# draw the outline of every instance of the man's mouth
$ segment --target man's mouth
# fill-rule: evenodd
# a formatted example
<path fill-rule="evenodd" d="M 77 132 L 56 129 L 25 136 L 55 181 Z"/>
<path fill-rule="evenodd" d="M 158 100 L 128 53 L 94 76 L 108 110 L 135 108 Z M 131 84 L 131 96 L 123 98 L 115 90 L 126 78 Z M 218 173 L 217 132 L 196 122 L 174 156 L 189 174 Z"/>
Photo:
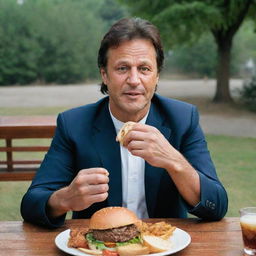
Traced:
<path fill-rule="evenodd" d="M 127 96 L 134 97 L 139 96 L 144 94 L 142 92 L 132 91 L 128 91 L 123 93 Z"/>

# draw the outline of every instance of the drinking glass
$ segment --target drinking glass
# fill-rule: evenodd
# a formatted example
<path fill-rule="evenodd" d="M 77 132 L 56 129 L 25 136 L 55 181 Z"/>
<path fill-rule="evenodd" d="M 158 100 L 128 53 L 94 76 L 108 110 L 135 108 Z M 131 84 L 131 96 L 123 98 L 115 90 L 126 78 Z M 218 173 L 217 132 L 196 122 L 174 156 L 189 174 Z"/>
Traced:
<path fill-rule="evenodd" d="M 243 240 L 244 244 L 244 252 L 248 255 L 256 255 L 256 207 L 248 207 L 240 209 L 240 223 L 242 231 Z"/>

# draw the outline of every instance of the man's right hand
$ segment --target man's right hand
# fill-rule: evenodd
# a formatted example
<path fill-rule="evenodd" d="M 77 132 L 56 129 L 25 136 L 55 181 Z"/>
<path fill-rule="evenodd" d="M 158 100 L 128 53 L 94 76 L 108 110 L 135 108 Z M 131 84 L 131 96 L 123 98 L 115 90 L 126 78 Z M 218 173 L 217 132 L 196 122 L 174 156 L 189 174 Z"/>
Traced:
<path fill-rule="evenodd" d="M 94 203 L 104 201 L 108 196 L 108 184 L 109 180 L 108 176 L 109 174 L 107 170 L 102 168 L 81 169 L 70 185 L 55 192 L 51 196 L 48 201 L 48 208 L 47 210 L 50 217 L 55 218 L 60 216 L 64 214 L 69 211 L 78 211 L 86 209 Z"/>

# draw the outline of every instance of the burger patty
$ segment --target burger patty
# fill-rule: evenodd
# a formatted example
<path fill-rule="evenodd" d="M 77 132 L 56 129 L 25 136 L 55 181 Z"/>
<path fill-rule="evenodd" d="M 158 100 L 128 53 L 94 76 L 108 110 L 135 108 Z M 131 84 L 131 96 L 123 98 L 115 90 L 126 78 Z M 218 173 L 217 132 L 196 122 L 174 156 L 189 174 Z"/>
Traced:
<path fill-rule="evenodd" d="M 111 242 L 124 242 L 129 240 L 139 235 L 139 232 L 136 226 L 137 225 L 132 224 L 130 225 L 129 225 L 117 228 L 102 230 L 92 230 L 94 238 L 100 241 Z"/>

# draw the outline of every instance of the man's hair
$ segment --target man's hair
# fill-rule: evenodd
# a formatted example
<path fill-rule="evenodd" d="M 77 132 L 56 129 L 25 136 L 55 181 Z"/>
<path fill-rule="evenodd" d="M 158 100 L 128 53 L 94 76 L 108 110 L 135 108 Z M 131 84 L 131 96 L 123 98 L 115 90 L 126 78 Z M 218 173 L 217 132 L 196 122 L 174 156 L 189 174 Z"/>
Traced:
<path fill-rule="evenodd" d="M 164 59 L 164 55 L 161 41 L 159 32 L 157 28 L 153 24 L 146 20 L 137 17 L 135 18 L 126 18 L 122 19 L 115 23 L 105 35 L 102 40 L 100 48 L 98 52 L 98 65 L 99 69 L 103 68 L 106 70 L 108 58 L 107 54 L 109 49 L 113 47 L 118 47 L 122 42 L 129 41 L 135 39 L 145 39 L 151 41 L 155 49 L 156 53 L 156 59 L 157 63 L 158 73 L 161 71 L 163 64 Z M 108 90 L 107 86 L 102 82 L 100 91 L 104 94 L 108 94 Z"/>

